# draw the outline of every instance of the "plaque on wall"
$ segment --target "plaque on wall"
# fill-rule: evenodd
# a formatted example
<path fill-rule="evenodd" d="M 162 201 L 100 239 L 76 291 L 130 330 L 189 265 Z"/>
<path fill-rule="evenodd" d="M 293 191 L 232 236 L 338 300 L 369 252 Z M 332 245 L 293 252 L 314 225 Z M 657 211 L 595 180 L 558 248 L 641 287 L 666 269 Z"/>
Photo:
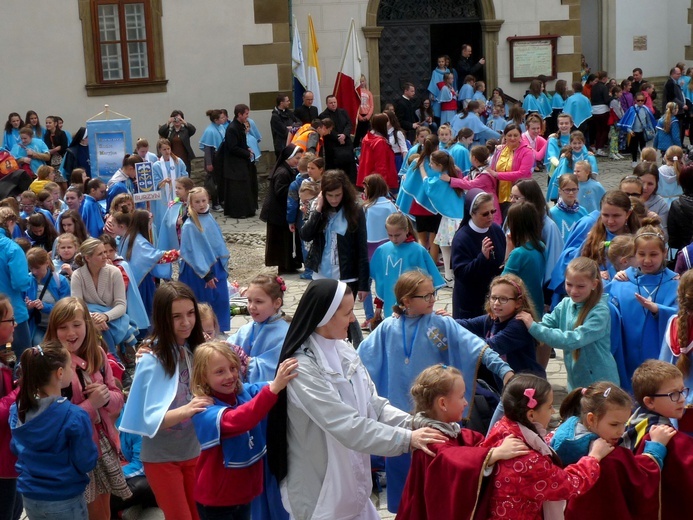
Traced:
<path fill-rule="evenodd" d="M 510 48 L 510 82 L 517 82 L 529 81 L 540 75 L 545 75 L 549 80 L 556 79 L 556 66 L 557 44 L 558 35 L 543 35 L 539 36 L 507 37 Z"/>

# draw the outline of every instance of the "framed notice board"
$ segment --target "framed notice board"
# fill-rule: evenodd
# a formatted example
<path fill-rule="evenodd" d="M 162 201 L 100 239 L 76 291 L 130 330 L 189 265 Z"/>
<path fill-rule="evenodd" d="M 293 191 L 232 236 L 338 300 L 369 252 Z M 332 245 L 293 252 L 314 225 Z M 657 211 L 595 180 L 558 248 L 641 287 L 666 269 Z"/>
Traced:
<path fill-rule="evenodd" d="M 529 81 L 540 75 L 544 75 L 550 80 L 556 78 L 556 63 L 558 35 L 543 35 L 539 36 L 507 37 L 510 48 L 510 82 L 517 82 Z"/>

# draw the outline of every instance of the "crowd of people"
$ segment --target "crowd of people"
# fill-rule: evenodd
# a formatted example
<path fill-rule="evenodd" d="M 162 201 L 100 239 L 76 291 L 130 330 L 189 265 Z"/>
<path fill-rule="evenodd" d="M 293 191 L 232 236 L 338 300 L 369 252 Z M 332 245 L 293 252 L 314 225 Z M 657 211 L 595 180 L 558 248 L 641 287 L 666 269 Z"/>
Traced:
<path fill-rule="evenodd" d="M 276 163 L 269 173 L 266 199 L 258 201 L 259 135 L 246 105 L 235 105 L 231 123 L 225 110 L 208 110 L 209 123 L 200 140 L 207 177 L 201 188 L 189 178 L 194 128 L 177 109 L 159 129 L 155 155 L 143 139 L 108 182 L 92 176 L 84 127 L 70 140 L 52 115 L 42 129 L 35 112 L 9 115 L 3 146 L 31 181 L 18 195 L 0 200 L 0 342 L 11 346 L 0 352 L 0 518 L 18 519 L 23 507 L 30 518 L 110 519 L 129 506 L 157 505 L 168 519 L 379 518 L 371 497 L 371 464 L 386 472 L 388 508 L 402 518 L 680 518 L 685 514 L 684 493 L 691 481 L 691 347 L 693 167 L 683 146 L 692 85 L 681 79 L 684 63 L 672 68 L 659 115 L 654 113 L 654 93 L 639 69 L 618 85 L 603 71 L 571 86 L 557 80 L 553 97 L 547 95 L 545 77 L 533 80 L 521 104 L 497 89 L 486 100 L 482 59 L 474 64 L 467 44 L 456 69 L 441 55 L 421 104 L 412 83 L 403 84 L 403 95 L 378 113 L 365 78 L 361 78 L 361 105 L 354 122 L 330 95 L 322 115 L 312 106 L 313 92 L 305 92 L 302 106 L 291 112 L 288 96 L 279 95 L 270 119 Z M 230 252 L 212 211 L 243 219 L 257 214 L 267 225 L 265 264 L 278 267 L 278 275 L 257 275 L 244 291 L 251 321 L 231 334 L 227 264 Z M 555 423 L 554 394 L 545 369 L 556 350 L 563 351 L 569 393 Z M 599 184 L 599 155 L 617 160 L 628 150 L 634 171 L 608 192 Z M 134 201 L 136 164 L 149 160 L 162 200 L 147 207 Z M 290 319 L 282 311 L 289 273 L 311 280 Z M 437 292 L 446 287 L 454 291 L 450 312 L 436 311 Z M 356 300 L 362 301 L 367 321 L 359 324 L 352 313 Z"/>

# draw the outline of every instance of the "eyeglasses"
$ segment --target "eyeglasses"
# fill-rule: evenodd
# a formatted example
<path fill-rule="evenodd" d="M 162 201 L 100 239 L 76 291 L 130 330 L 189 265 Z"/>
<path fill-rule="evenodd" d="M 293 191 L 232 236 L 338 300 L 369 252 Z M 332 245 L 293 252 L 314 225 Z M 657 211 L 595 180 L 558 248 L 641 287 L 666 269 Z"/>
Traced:
<path fill-rule="evenodd" d="M 510 200 L 520 202 L 526 200 L 526 198 L 525 197 L 511 194 L 510 196 Z"/>
<path fill-rule="evenodd" d="M 497 213 L 497 209 L 493 209 L 486 212 L 480 214 L 481 217 L 488 217 L 489 215 L 493 215 Z"/>
<path fill-rule="evenodd" d="M 0 320 L 0 323 L 11 323 L 14 327 L 17 323 L 16 320 L 13 316 L 13 318 L 2 320 Z"/>
<path fill-rule="evenodd" d="M 579 188 L 570 188 L 566 189 L 560 189 L 560 191 L 571 194 L 573 193 L 577 193 L 579 190 Z"/>
<path fill-rule="evenodd" d="M 518 299 L 504 296 L 496 296 L 490 295 L 488 298 L 491 303 L 499 303 L 502 305 L 504 305 L 508 303 L 508 301 L 514 301 Z"/>
<path fill-rule="evenodd" d="M 624 192 L 627 196 L 632 197 L 641 197 L 642 195 L 642 193 L 634 193 Z"/>
<path fill-rule="evenodd" d="M 672 402 L 677 402 L 683 397 L 684 399 L 687 398 L 690 388 L 685 388 L 680 391 L 674 391 L 669 393 L 663 394 L 652 394 L 648 397 L 669 397 Z"/>
<path fill-rule="evenodd" d="M 35 206 L 35 204 L 28 204 L 24 205 L 20 205 L 20 208 L 24 210 L 25 210 L 36 207 Z"/>
<path fill-rule="evenodd" d="M 425 302 L 430 304 L 431 300 L 436 300 L 437 298 L 437 292 L 434 292 L 423 295 L 415 295 L 410 298 L 418 298 L 423 300 Z"/>

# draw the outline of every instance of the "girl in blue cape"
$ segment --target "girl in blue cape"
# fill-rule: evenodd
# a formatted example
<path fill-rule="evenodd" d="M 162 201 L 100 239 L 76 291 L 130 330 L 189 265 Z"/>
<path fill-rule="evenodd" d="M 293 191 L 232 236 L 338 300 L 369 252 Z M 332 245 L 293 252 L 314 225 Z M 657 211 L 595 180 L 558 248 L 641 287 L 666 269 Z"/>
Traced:
<path fill-rule="evenodd" d="M 168 207 L 174 200 L 176 196 L 175 191 L 175 183 L 178 178 L 189 176 L 184 162 L 172 153 L 171 144 L 168 139 L 162 138 L 157 141 L 157 152 L 160 156 L 160 159 L 152 165 L 152 173 L 155 189 L 162 191 L 162 199 L 151 201 L 151 212 L 153 216 L 153 225 L 158 235 L 162 226 L 163 220 Z M 157 246 L 159 241 L 154 241 Z"/>
<path fill-rule="evenodd" d="M 120 269 L 123 276 L 126 287 L 126 312 L 130 320 L 136 327 L 139 331 L 146 331 L 150 325 L 150 321 L 140 294 L 137 285 L 134 280 L 134 275 L 130 265 L 122 257 L 117 254 L 117 246 L 115 238 L 105 234 L 98 238 L 104 245 L 106 257 L 110 263 Z"/>
<path fill-rule="evenodd" d="M 547 189 L 546 200 L 556 200 L 558 197 L 558 186 L 557 181 L 560 176 L 566 173 L 573 173 L 575 162 L 585 160 L 589 162 L 592 169 L 592 173 L 598 174 L 598 167 L 596 159 L 589 151 L 585 145 L 585 138 L 583 133 L 579 131 L 573 131 L 570 135 L 569 149 L 562 153 L 557 167 L 552 176 Z"/>
<path fill-rule="evenodd" d="M 585 122 L 592 117 L 591 102 L 589 98 L 583 94 L 583 85 L 579 82 L 573 82 L 572 87 L 574 93 L 566 99 L 563 111 L 571 116 L 575 126 L 579 128 Z"/>
<path fill-rule="evenodd" d="M 250 384 L 241 382 L 240 371 L 241 362 L 236 353 L 222 341 L 212 341 L 201 345 L 196 349 L 193 360 L 192 386 L 196 395 L 213 399 L 212 405 L 192 417 L 193 422 L 202 450 L 196 470 L 195 501 L 202 518 L 249 518 L 251 514 L 251 501 L 261 495 L 265 478 L 263 468 L 266 450 L 265 436 L 262 423 L 264 418 L 277 401 L 277 396 L 298 373 L 294 371 L 298 364 L 298 360 L 291 358 L 286 360 L 276 368 L 277 374 L 271 383 Z M 256 518 L 271 518 L 267 516 L 252 516 Z M 283 516 L 288 518 L 288 514 L 283 511 Z"/>
<path fill-rule="evenodd" d="M 453 135 L 458 135 L 460 130 L 464 128 L 470 128 L 474 133 L 474 144 L 484 144 L 490 139 L 500 139 L 501 134 L 486 126 L 477 113 L 480 111 L 485 110 L 485 106 L 477 101 L 470 101 L 466 108 L 452 119 L 451 123 Z"/>
<path fill-rule="evenodd" d="M 617 274 L 614 280 L 605 289 L 611 296 L 611 302 L 618 310 L 621 320 L 621 337 L 627 380 L 620 383 L 625 389 L 630 390 L 630 379 L 635 371 L 646 359 L 658 359 L 668 323 L 670 317 L 677 313 L 677 291 L 679 282 L 676 278 L 677 274 L 666 268 L 667 248 L 663 233 L 660 228 L 652 226 L 644 226 L 635 233 L 635 254 L 639 267 L 631 267 Z"/>
<path fill-rule="evenodd" d="M 579 190 L 577 194 L 577 200 L 584 209 L 589 213 L 599 209 L 601 201 L 606 191 L 599 181 L 595 177 L 592 172 L 592 167 L 591 162 L 583 160 L 575 162 L 573 169 L 575 177 L 577 178 Z"/>
<path fill-rule="evenodd" d="M 430 163 L 430 159 L 433 153 L 437 151 L 438 139 L 432 139 L 433 136 L 429 136 L 426 141 L 417 161 L 411 163 L 398 195 L 397 204 L 401 211 L 406 214 L 411 214 L 412 204 L 415 202 L 431 213 L 440 215 L 459 220 L 463 217 L 464 205 L 463 199 L 457 195 L 449 183 L 439 180 L 442 172 L 434 170 Z"/>
<path fill-rule="evenodd" d="M 418 270 L 427 274 L 431 277 L 436 290 L 444 286 L 446 282 L 441 276 L 437 267 L 426 249 L 417 242 L 416 234 L 409 218 L 402 213 L 395 213 L 388 216 L 385 225 L 389 241 L 377 248 L 371 259 L 370 268 L 371 276 L 375 282 L 375 292 L 380 302 L 378 306 L 378 315 L 385 307 L 387 314 L 396 303 L 394 288 L 398 280 L 403 273 L 413 270 Z"/>
<path fill-rule="evenodd" d="M 470 152 L 468 148 L 459 142 L 459 135 L 453 137 L 451 125 L 447 124 L 442 124 L 438 130 L 439 145 L 439 149 L 448 153 L 452 156 L 456 167 L 462 172 L 463 176 L 468 175 L 471 168 Z"/>
<path fill-rule="evenodd" d="M 187 284 L 193 291 L 199 301 L 209 303 L 217 315 L 222 332 L 230 330 L 230 314 L 226 267 L 228 262 L 229 252 L 219 226 L 210 212 L 210 200 L 206 190 L 200 187 L 192 189 L 188 195 L 188 209 L 189 217 L 182 226 L 180 257 L 182 261 L 180 271 L 179 280 Z"/>
<path fill-rule="evenodd" d="M 485 342 L 462 327 L 451 318 L 433 313 L 436 295 L 431 279 L 419 271 L 409 271 L 401 276 L 395 287 L 397 305 L 392 308 L 397 315 L 386 319 L 366 339 L 358 349 L 358 353 L 376 387 L 378 394 L 389 399 L 392 404 L 402 410 L 412 409 L 409 393 L 412 383 L 422 370 L 437 363 L 453 366 L 461 371 L 465 380 L 472 382 L 476 381 L 478 368 L 481 362 L 505 383 L 513 374 L 511 368 Z M 409 454 L 386 459 L 388 508 L 392 513 L 397 511 L 411 459 Z M 464 394 L 468 402 L 473 402 L 476 385 L 471 383 Z M 472 411 L 470 406 L 462 419 L 468 419 Z"/>
<path fill-rule="evenodd" d="M 571 231 L 579 220 L 583 217 L 588 215 L 588 211 L 577 201 L 578 187 L 578 179 L 576 175 L 567 173 L 560 176 L 558 180 L 559 192 L 559 198 L 556 205 L 550 208 L 549 215 L 558 227 L 564 244 Z"/>
<path fill-rule="evenodd" d="M 619 190 L 610 190 L 603 196 L 600 211 L 591 213 L 584 217 L 574 226 L 565 242 L 563 250 L 552 272 L 549 287 L 554 293 L 552 304 L 552 308 L 565 296 L 565 271 L 570 261 L 579 256 L 587 256 L 599 263 L 602 279 L 611 279 L 617 272 L 608 260 L 606 252 L 609 243 L 615 236 L 625 234 L 634 233 L 639 229 L 640 225 L 637 215 L 633 213 L 631 200 L 625 193 Z"/>
<path fill-rule="evenodd" d="M 194 500 L 196 464 L 200 453 L 200 447 L 191 418 L 213 404 L 212 398 L 205 396 L 194 396 L 192 382 L 194 351 L 205 341 L 196 299 L 189 287 L 179 282 L 166 282 L 156 290 L 152 333 L 147 339 L 147 347 L 139 361 L 119 428 L 125 432 L 142 436 L 141 458 L 147 478 L 160 508 L 167 518 L 191 520 L 198 518 Z"/>
<path fill-rule="evenodd" d="M 406 154 L 404 158 L 401 166 L 398 172 L 398 176 L 400 179 L 405 176 L 409 167 L 411 162 L 410 158 L 412 155 L 419 154 L 423 148 L 424 140 L 432 133 L 430 128 L 426 126 L 419 126 L 416 130 L 416 140 Z"/>
<path fill-rule="evenodd" d="M 175 191 L 176 197 L 169 205 L 163 218 L 160 229 L 158 231 L 158 241 L 157 246 L 161 249 L 165 250 L 174 249 L 180 249 L 180 243 L 183 224 L 188 217 L 188 200 L 189 192 L 195 187 L 193 181 L 188 177 L 183 177 L 175 180 Z"/>
<path fill-rule="evenodd" d="M 544 161 L 544 165 L 550 175 L 553 175 L 552 171 L 556 168 L 559 162 L 561 154 L 561 150 L 565 147 L 569 145 L 570 141 L 571 130 L 573 126 L 573 120 L 569 113 L 560 113 L 557 117 L 558 132 L 549 136 L 547 143 L 547 149 Z"/>
<path fill-rule="evenodd" d="M 542 81 L 538 79 L 533 79 L 530 84 L 527 95 L 524 98 L 522 107 L 526 113 L 530 113 L 535 112 L 539 113 L 542 119 L 549 117 L 552 113 L 551 101 L 543 94 L 543 85 Z"/>
<path fill-rule="evenodd" d="M 440 89 L 438 84 L 444 81 L 444 75 L 451 72 L 446 66 L 446 61 L 444 56 L 439 56 L 437 59 L 437 68 L 432 71 L 428 87 L 428 91 L 430 95 L 433 110 L 435 118 L 440 118 L 441 116 Z"/>
<path fill-rule="evenodd" d="M 128 228 L 119 245 L 118 254 L 128 262 L 135 279 L 130 281 L 137 285 L 148 316 L 152 315 L 154 292 L 156 288 L 154 277 L 169 280 L 172 276 L 171 263 L 179 259 L 179 250 L 163 251 L 155 248 L 149 240 L 150 232 L 150 213 L 145 210 L 136 209 L 132 214 Z M 127 215 L 119 214 L 123 216 L 127 221 Z"/>
<path fill-rule="evenodd" d="M 283 299 L 286 288 L 285 282 L 280 276 L 258 275 L 251 281 L 245 294 L 248 300 L 248 309 L 252 322 L 245 324 L 229 337 L 228 343 L 239 346 L 250 358 L 245 379 L 251 383 L 270 381 L 274 376 L 278 362 L 279 356 L 289 325 L 285 319 L 282 311 Z"/>

